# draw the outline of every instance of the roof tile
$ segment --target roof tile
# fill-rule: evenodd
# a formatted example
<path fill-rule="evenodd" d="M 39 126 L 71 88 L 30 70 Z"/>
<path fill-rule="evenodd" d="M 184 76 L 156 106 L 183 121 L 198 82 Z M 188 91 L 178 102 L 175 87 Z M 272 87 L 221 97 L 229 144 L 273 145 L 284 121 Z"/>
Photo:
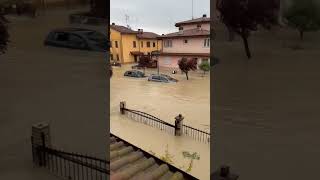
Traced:
<path fill-rule="evenodd" d="M 176 23 L 175 26 L 177 27 L 181 25 L 188 24 L 200 23 L 204 23 L 209 22 L 210 24 L 210 17 L 202 17 L 198 18 L 189 20 Z"/>
<path fill-rule="evenodd" d="M 155 179 L 164 180 L 183 180 L 196 179 L 188 174 L 169 165 L 157 158 L 145 152 L 117 137 L 111 134 L 110 140 L 111 144 L 110 145 L 110 164 L 111 180 L 114 178 L 124 180 L 151 180 Z"/>

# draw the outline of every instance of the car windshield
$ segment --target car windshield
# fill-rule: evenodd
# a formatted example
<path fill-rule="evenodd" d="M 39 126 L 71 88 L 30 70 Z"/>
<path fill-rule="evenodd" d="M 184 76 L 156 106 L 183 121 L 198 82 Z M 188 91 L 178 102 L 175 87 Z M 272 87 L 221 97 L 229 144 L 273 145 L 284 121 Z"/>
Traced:
<path fill-rule="evenodd" d="M 89 31 L 91 32 L 87 32 L 86 35 L 87 36 L 89 40 L 96 41 L 101 41 L 106 40 L 106 37 L 101 33 L 93 31 Z"/>
<path fill-rule="evenodd" d="M 164 77 L 165 77 L 170 80 L 175 80 L 175 79 L 167 75 L 163 74 L 161 75 Z"/>
<path fill-rule="evenodd" d="M 91 32 L 86 32 L 85 34 L 89 41 L 96 45 L 97 46 L 101 47 L 101 48 L 105 49 L 107 48 L 107 44 L 108 42 L 106 36 L 105 36 L 101 33 L 93 31 L 89 31 Z"/>

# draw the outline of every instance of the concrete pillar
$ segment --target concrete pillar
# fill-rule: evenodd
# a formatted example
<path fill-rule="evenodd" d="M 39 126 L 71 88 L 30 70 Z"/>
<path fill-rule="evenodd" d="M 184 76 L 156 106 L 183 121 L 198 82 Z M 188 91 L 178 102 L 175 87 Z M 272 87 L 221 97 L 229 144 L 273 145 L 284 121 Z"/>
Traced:
<path fill-rule="evenodd" d="M 41 148 L 47 147 L 51 147 L 51 140 L 49 124 L 47 123 L 38 123 L 32 126 L 32 138 L 31 136 L 32 142 L 32 151 L 33 159 L 34 163 L 40 166 L 42 166 L 46 164 L 45 159 L 43 151 L 40 151 Z"/>
<path fill-rule="evenodd" d="M 126 103 L 127 102 L 123 101 L 121 102 L 120 103 L 120 110 L 121 114 L 125 114 Z"/>
<path fill-rule="evenodd" d="M 175 136 L 181 136 L 183 132 L 183 121 L 184 117 L 180 114 L 179 115 L 175 117 Z"/>

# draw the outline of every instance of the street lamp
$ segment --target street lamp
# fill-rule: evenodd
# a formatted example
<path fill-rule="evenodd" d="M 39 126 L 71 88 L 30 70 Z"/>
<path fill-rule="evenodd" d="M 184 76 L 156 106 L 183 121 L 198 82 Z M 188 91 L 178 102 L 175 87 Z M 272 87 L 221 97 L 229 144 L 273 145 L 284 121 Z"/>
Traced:
<path fill-rule="evenodd" d="M 160 51 L 154 51 L 150 54 L 153 54 L 151 55 L 156 57 L 157 64 L 157 68 L 158 74 L 159 76 L 159 60 L 158 59 L 160 55 Z"/>

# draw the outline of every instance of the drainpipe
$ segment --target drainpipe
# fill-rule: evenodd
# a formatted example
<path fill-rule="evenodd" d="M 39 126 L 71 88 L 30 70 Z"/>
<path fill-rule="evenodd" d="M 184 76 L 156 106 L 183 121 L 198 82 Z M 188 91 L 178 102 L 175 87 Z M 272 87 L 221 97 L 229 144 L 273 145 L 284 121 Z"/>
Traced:
<path fill-rule="evenodd" d="M 121 33 L 121 38 L 119 43 L 120 43 L 120 53 L 122 58 L 122 63 L 124 63 L 123 50 L 122 36 L 122 35 Z M 119 56 L 120 58 L 120 55 Z M 121 60 L 120 61 L 121 63 Z M 119 44 L 118 44 L 118 45 L 119 45 Z"/>

